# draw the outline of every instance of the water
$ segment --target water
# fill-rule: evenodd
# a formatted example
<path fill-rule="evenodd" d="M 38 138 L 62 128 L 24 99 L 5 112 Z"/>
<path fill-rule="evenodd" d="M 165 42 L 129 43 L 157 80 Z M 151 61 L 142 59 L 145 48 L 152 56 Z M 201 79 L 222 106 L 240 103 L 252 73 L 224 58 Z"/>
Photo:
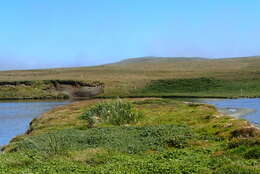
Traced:
<path fill-rule="evenodd" d="M 67 101 L 23 101 L 19 102 L 15 101 L 14 102 L 8 101 L 1 101 L 0 104 L 0 146 L 6 145 L 12 138 L 18 135 L 25 133 L 28 128 L 29 128 L 29 124 L 33 118 L 35 118 L 39 116 L 43 113 L 55 107 L 66 104 L 69 102 Z"/>
<path fill-rule="evenodd" d="M 246 98 L 242 98 L 240 99 L 206 99 L 202 101 L 206 102 L 206 103 L 215 105 L 216 107 L 220 109 L 220 111 L 224 109 L 228 109 L 232 116 L 232 112 L 234 112 L 238 111 L 238 115 L 243 118 L 246 119 L 255 124 L 260 124 L 260 98 L 254 98 L 250 99 Z M 240 112 L 240 116 L 239 114 Z"/>

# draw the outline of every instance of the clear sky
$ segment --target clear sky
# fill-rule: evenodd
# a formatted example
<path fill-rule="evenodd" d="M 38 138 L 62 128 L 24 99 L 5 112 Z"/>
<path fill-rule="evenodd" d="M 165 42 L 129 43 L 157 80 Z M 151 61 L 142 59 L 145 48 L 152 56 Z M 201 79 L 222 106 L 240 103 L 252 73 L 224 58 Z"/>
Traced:
<path fill-rule="evenodd" d="M 0 70 L 13 69 L 24 69 L 95 65 L 112 62 L 131 57 L 156 56 L 215 57 L 228 57 L 260 55 L 260 0 L 255 0 L 11 0 L 0 2 Z"/>

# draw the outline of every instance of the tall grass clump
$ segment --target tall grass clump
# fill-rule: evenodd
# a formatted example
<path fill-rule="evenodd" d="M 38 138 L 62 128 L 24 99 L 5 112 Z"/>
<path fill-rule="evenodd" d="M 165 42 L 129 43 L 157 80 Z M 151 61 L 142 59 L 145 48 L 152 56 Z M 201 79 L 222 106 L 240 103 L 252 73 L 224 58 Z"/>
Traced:
<path fill-rule="evenodd" d="M 135 123 L 143 117 L 143 113 L 135 109 L 132 103 L 128 102 L 125 102 L 119 99 L 114 101 L 106 102 L 99 103 L 92 107 L 80 117 L 83 119 L 86 119 L 88 122 L 88 127 L 94 127 L 96 124 L 101 123 L 106 123 L 114 125 L 121 125 Z"/>
<path fill-rule="evenodd" d="M 67 149 L 69 149 L 70 145 L 70 139 L 67 138 L 69 137 L 53 134 L 45 134 L 42 136 L 37 136 L 30 138 L 25 139 L 25 140 L 18 143 L 16 149 L 15 147 L 14 151 L 21 151 L 31 153 L 35 155 L 35 154 L 39 154 L 44 156 L 47 157 L 55 155 L 59 155 L 66 154 Z"/>

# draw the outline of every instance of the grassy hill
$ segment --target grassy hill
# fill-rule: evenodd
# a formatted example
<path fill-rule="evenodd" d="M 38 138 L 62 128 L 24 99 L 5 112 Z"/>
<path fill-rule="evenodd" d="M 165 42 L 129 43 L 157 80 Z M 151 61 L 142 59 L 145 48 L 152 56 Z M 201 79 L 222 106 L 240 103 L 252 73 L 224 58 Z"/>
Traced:
<path fill-rule="evenodd" d="M 148 95 L 152 96 L 157 95 L 168 95 L 166 96 L 177 95 L 202 96 L 241 96 L 241 88 L 243 89 L 242 94 L 244 96 L 260 96 L 260 88 L 258 91 L 258 86 L 260 86 L 260 57 L 248 57 L 234 58 L 218 59 L 196 58 L 146 57 L 141 58 L 127 59 L 116 63 L 98 66 L 88 67 L 70 68 L 48 69 L 39 70 L 5 71 L 0 72 L 0 81 L 29 80 L 49 80 L 53 79 L 68 80 L 72 79 L 76 80 L 101 81 L 105 83 L 105 96 L 109 96 Z M 190 93 L 190 91 L 176 91 L 175 88 L 165 91 L 164 86 L 160 86 L 158 90 L 150 90 L 150 86 L 157 82 L 155 80 L 166 80 L 165 83 L 172 82 L 176 83 L 175 79 L 189 79 L 190 82 L 201 78 L 213 79 L 221 84 L 217 88 L 211 88 L 206 91 L 198 91 Z"/>

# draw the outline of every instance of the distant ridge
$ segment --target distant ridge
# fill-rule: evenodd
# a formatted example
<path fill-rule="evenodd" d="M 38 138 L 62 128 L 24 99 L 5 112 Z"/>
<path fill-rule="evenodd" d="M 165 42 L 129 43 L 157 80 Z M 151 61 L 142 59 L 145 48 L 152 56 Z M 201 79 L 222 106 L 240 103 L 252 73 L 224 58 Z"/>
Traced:
<path fill-rule="evenodd" d="M 163 57 L 147 56 L 149 57 L 145 57 L 129 58 L 125 59 L 115 63 L 116 64 L 134 63 L 145 63 L 145 62 L 149 63 L 156 62 L 164 62 L 175 61 L 179 61 L 196 60 L 205 60 L 209 58 L 195 57 Z"/>
<path fill-rule="evenodd" d="M 188 62 L 193 61 L 191 62 L 203 61 L 209 62 L 208 61 L 214 62 L 217 61 L 217 62 L 222 61 L 226 62 L 233 61 L 239 61 L 245 62 L 249 61 L 249 64 L 252 61 L 258 61 L 260 60 L 260 56 L 256 56 L 240 57 L 236 57 L 218 58 L 214 58 L 196 57 L 160 57 L 152 56 L 149 56 L 145 57 L 140 57 L 123 59 L 123 60 L 114 63 L 108 64 L 105 65 L 114 65 L 138 63 L 165 63 L 184 62 Z"/>

